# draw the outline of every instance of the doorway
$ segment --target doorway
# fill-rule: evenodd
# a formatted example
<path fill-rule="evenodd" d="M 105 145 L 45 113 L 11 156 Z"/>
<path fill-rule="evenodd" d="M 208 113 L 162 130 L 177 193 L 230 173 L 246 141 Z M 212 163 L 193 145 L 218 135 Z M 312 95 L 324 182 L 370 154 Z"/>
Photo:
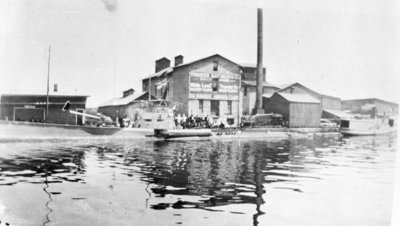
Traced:
<path fill-rule="evenodd" d="M 211 115 L 214 116 L 219 116 L 219 101 L 217 100 L 211 100 Z"/>

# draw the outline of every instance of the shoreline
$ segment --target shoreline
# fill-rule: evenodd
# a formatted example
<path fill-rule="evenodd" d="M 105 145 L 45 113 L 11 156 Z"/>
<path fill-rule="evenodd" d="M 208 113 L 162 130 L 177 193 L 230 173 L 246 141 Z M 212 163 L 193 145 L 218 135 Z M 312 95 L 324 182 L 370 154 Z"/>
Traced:
<path fill-rule="evenodd" d="M 49 124 L 25 122 L 20 122 L 0 121 L 0 142 L 14 142 L 37 141 L 44 141 L 79 140 L 83 139 L 98 140 L 116 140 L 121 139 L 154 141 L 167 140 L 188 140 L 211 139 L 241 139 L 264 138 L 268 139 L 283 138 L 287 138 L 295 136 L 305 137 L 317 134 L 326 135 L 341 135 L 337 128 L 295 128 L 273 127 L 243 128 L 234 128 L 212 129 L 212 135 L 208 137 L 193 137 L 166 139 L 154 137 L 154 129 L 139 128 L 97 127 L 91 127 L 71 125 Z"/>

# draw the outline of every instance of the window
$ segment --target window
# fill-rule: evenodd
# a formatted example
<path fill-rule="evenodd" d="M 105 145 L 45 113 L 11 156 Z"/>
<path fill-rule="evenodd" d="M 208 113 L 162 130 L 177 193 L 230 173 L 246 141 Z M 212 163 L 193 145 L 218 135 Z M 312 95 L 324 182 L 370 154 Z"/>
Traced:
<path fill-rule="evenodd" d="M 204 113 L 204 100 L 199 100 L 199 113 Z"/>
<path fill-rule="evenodd" d="M 248 88 L 247 86 L 244 86 L 244 96 L 247 96 Z"/>
<path fill-rule="evenodd" d="M 213 61 L 213 71 L 218 71 L 218 61 Z"/>
<path fill-rule="evenodd" d="M 212 91 L 218 91 L 219 85 L 219 79 L 217 78 L 213 78 L 212 81 Z"/>
<path fill-rule="evenodd" d="M 215 100 L 211 100 L 211 115 L 214 116 L 219 116 L 219 101 Z"/>
<path fill-rule="evenodd" d="M 227 113 L 230 115 L 232 115 L 232 101 L 228 101 L 228 106 Z"/>

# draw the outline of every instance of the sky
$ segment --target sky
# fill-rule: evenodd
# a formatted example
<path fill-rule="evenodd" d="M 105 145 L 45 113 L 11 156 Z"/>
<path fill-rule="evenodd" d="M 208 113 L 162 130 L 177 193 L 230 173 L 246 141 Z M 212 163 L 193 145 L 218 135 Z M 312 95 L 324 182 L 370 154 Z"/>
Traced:
<path fill-rule="evenodd" d="M 375 97 L 390 101 L 399 102 L 400 66 L 400 6 L 395 0 L 275 0 L 262 1 L 224 0 L 219 1 L 203 0 L 22 0 L 1 0 L 0 5 L 0 94 L 15 94 L 22 93 L 45 94 L 47 85 L 48 61 L 50 45 L 50 84 L 58 83 L 59 93 L 89 95 L 87 107 L 94 107 L 114 97 L 122 96 L 122 91 L 133 87 L 137 92 L 142 92 L 141 79 L 153 73 L 155 69 L 155 60 L 166 57 L 172 60 L 178 55 L 184 55 L 184 63 L 200 59 L 217 53 L 237 63 L 257 64 L 257 8 L 263 8 L 264 52 L 263 64 L 266 68 L 268 82 L 278 85 L 298 82 L 321 93 L 347 99 Z"/>

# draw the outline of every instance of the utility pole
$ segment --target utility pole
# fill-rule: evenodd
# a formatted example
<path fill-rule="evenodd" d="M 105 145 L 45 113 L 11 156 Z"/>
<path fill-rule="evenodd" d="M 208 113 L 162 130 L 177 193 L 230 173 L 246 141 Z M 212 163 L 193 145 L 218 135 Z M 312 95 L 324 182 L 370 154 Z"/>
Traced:
<path fill-rule="evenodd" d="M 49 45 L 48 56 L 48 66 L 47 83 L 47 88 L 46 105 L 46 116 L 45 120 L 46 124 L 48 122 L 49 106 L 49 84 L 50 68 L 50 57 L 51 49 L 51 45 Z"/>

